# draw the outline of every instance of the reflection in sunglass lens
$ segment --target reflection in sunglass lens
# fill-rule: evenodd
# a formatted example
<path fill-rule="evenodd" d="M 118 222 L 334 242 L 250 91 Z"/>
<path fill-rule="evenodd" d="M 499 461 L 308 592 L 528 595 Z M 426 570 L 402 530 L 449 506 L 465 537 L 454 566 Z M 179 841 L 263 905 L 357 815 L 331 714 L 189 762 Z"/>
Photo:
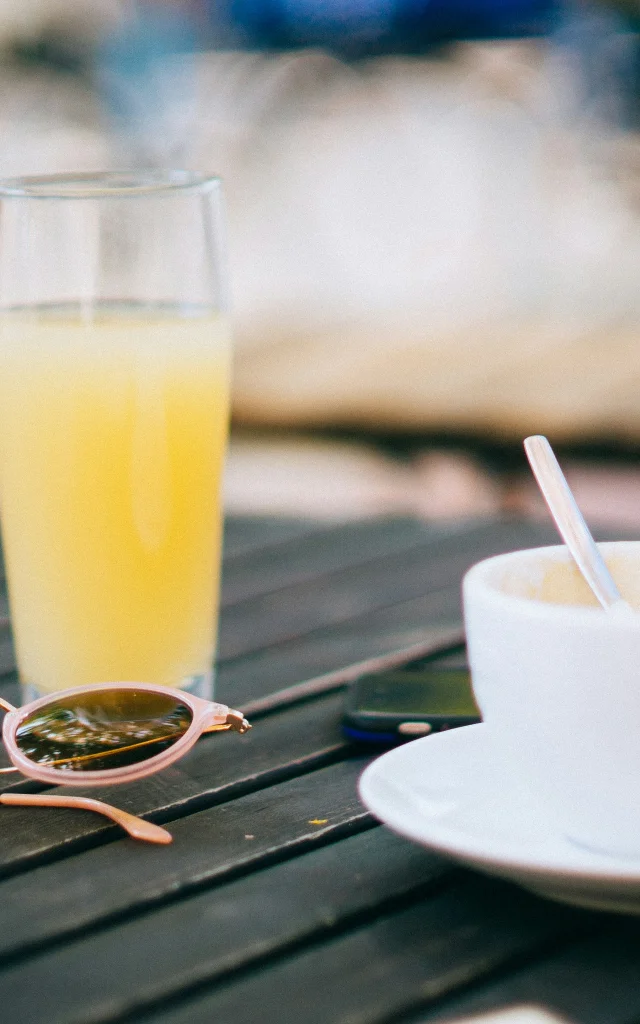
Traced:
<path fill-rule="evenodd" d="M 52 700 L 23 720 L 16 733 L 17 744 L 22 753 L 33 762 L 66 771 L 96 771 L 129 766 L 149 759 L 170 747 L 186 733 L 192 721 L 192 711 L 175 696 L 142 690 L 128 690 L 115 688 Z"/>

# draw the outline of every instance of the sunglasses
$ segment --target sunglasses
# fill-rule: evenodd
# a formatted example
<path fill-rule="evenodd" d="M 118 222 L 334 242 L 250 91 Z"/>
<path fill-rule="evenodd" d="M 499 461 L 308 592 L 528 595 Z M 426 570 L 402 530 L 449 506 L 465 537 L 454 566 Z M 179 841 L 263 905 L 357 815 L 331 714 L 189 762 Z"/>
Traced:
<path fill-rule="evenodd" d="M 101 786 L 134 781 L 166 768 L 187 753 L 203 733 L 233 730 L 242 734 L 252 728 L 244 716 L 222 704 L 204 700 L 185 692 L 139 683 L 106 683 L 51 693 L 18 709 L 0 697 L 0 707 L 6 709 L 2 730 L 2 739 L 12 767 L 0 769 L 0 773 L 19 771 L 27 777 L 52 785 Z M 0 803 L 15 806 L 58 806 L 87 809 L 104 815 L 119 824 L 134 838 L 157 843 L 170 843 L 173 837 L 165 829 L 98 800 L 82 797 L 53 794 L 0 793 Z"/>

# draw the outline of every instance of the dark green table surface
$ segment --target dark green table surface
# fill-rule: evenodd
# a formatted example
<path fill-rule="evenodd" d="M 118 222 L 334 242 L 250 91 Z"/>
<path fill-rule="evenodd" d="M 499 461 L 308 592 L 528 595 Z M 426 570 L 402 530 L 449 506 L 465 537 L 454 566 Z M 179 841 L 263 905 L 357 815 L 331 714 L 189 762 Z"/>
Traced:
<path fill-rule="evenodd" d="M 449 650 L 461 639 L 460 578 L 469 564 L 495 552 L 556 541 L 552 529 L 511 520 L 434 527 L 399 519 L 335 526 L 299 521 L 235 519 L 227 524 L 217 697 L 250 713 L 255 727 L 248 736 L 206 736 L 182 762 L 159 775 L 108 793 L 115 804 L 171 827 L 175 842 L 166 848 L 137 843 L 89 812 L 54 809 L 0 808 L 0 1024 L 87 1024 L 91 1022 L 325 1024 L 438 1021 L 531 1002 L 581 1024 L 620 1024 L 640 1020 L 640 919 L 568 908 L 453 864 L 388 832 L 359 803 L 355 784 L 370 755 L 344 741 L 340 727 L 345 682 L 364 665 L 381 666 L 411 654 Z M 15 700 L 17 690 L 9 626 L 0 635 L 0 694 Z"/>

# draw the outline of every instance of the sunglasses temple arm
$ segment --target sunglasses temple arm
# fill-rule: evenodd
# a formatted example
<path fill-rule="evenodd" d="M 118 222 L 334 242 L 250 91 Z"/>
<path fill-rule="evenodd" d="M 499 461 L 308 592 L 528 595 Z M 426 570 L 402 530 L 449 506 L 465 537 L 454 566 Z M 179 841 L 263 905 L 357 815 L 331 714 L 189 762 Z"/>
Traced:
<path fill-rule="evenodd" d="M 171 834 L 159 826 L 96 799 L 82 797 L 47 794 L 4 793 L 0 795 L 0 804 L 15 806 L 61 807 L 90 810 L 103 815 L 117 823 L 133 838 L 154 843 L 165 844 L 172 842 Z"/>

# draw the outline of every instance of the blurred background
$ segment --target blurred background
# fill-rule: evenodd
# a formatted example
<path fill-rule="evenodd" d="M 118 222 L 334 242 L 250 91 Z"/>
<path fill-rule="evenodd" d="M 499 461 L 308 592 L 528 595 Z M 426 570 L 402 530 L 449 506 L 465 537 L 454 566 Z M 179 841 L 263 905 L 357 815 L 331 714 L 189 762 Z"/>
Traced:
<path fill-rule="evenodd" d="M 640 0 L 0 0 L 0 175 L 171 165 L 218 173 L 224 178 L 227 199 L 236 348 L 231 452 L 226 485 L 228 511 L 308 515 L 328 520 L 403 513 L 433 519 L 511 511 L 541 514 L 523 459 L 521 441 L 528 433 L 546 433 L 559 451 L 587 518 L 603 524 L 640 526 Z"/>

